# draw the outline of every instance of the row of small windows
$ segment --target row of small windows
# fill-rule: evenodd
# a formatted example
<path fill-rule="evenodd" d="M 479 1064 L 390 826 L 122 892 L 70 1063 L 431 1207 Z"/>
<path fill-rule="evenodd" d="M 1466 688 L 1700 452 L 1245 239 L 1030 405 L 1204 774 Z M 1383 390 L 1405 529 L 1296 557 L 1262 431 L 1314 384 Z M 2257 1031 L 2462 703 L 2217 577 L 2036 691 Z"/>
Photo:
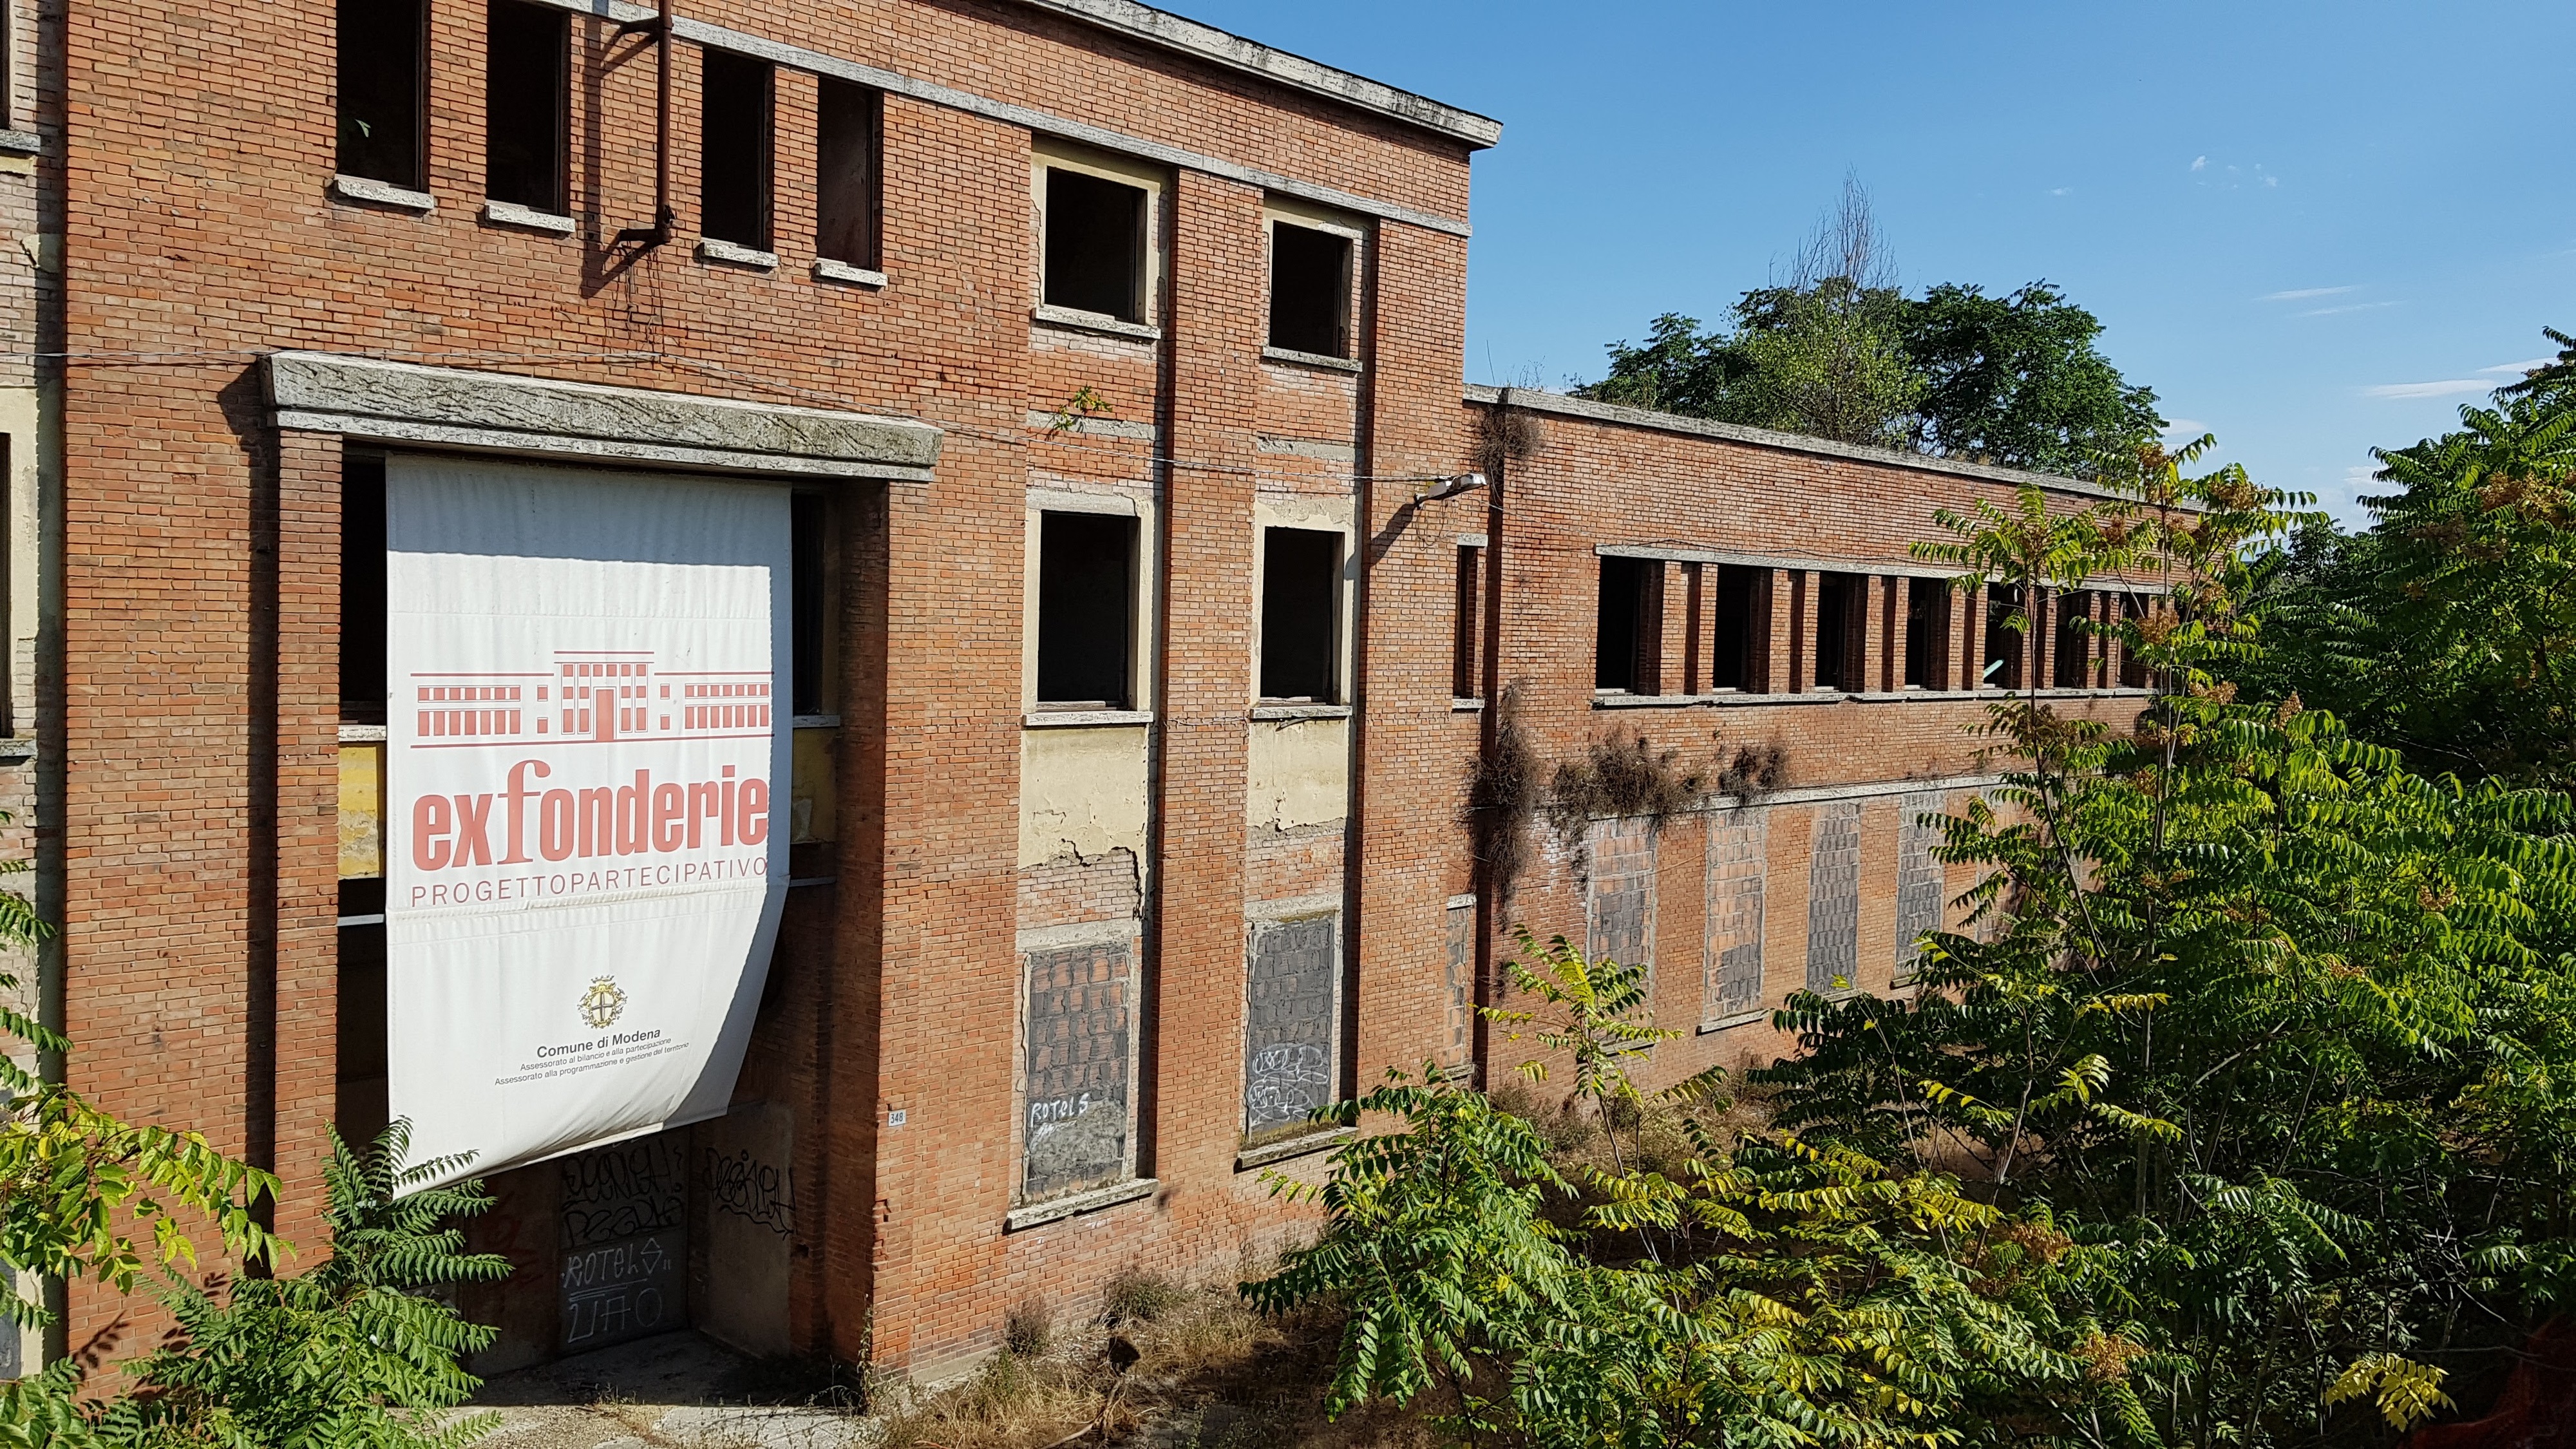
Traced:
<path fill-rule="evenodd" d="M 484 189 L 487 200 L 557 217 L 569 214 L 570 14 L 525 0 L 486 0 Z M 427 0 L 338 0 L 337 168 L 340 174 L 422 192 L 427 178 Z M 1043 304 L 1136 326 L 1151 325 L 1155 302 L 1151 268 L 1158 243 L 1152 191 L 1088 169 L 1046 164 L 1039 180 Z M 775 68 L 766 61 L 700 48 L 698 234 L 764 253 L 773 243 Z M 864 269 L 879 270 L 883 104 L 879 92 L 818 76 L 814 190 L 816 257 Z M 1350 359 L 1356 241 L 1334 229 L 1272 221 L 1268 343 L 1273 349 Z"/>
<path fill-rule="evenodd" d="M 1884 689 L 2025 688 L 2029 669 L 2043 669 L 2046 688 L 2102 687 L 2112 672 L 2103 629 L 2140 612 L 2140 600 L 2127 592 L 2041 590 L 2026 608 L 2019 585 L 1996 583 L 1986 588 L 1982 654 L 1971 678 L 1953 667 L 1961 644 L 1961 596 L 1947 579 L 1896 576 L 1877 579 L 1882 651 L 1874 658 L 1869 644 L 1872 575 L 1824 571 L 1806 574 L 1806 606 L 1776 598 L 1773 569 L 1712 563 L 1674 566 L 1661 559 L 1606 557 L 1600 561 L 1594 683 L 1597 693 L 1636 695 L 1785 692 L 1798 689 L 1861 692 Z M 1460 548 L 1455 693 L 1474 695 L 1478 549 Z M 1676 581 L 1687 591 L 1682 660 L 1665 660 L 1667 592 Z M 1775 612 L 1786 612 L 1789 678 L 1773 680 L 1770 647 Z M 2142 687 L 2148 682 L 2143 665 L 2123 656 L 2115 670 L 2121 687 Z M 2035 620 L 2046 637 L 2030 642 L 2010 621 L 2017 612 Z M 1902 618 L 1902 657 L 1893 649 Z"/>
<path fill-rule="evenodd" d="M 1127 710 L 1140 708 L 1134 664 L 1138 635 L 1139 525 L 1133 516 L 1050 511 L 1040 514 L 1037 599 L 1036 704 L 1041 710 Z M 1261 531 L 1262 565 L 1258 694 L 1272 704 L 1339 704 L 1342 581 L 1345 538 L 1338 531 L 1268 526 Z"/>

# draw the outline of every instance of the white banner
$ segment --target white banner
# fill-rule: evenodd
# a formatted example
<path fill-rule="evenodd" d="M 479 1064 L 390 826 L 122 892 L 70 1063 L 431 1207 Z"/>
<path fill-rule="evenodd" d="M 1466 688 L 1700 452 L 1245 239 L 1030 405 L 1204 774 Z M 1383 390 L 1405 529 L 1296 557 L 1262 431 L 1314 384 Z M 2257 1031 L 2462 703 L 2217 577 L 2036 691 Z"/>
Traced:
<path fill-rule="evenodd" d="M 415 1159 L 471 1151 L 476 1175 L 725 1112 L 758 1004 L 787 883 L 784 797 L 790 772 L 790 496 L 782 487 L 397 455 L 387 468 L 389 738 L 385 822 L 391 1112 L 412 1119 Z"/>

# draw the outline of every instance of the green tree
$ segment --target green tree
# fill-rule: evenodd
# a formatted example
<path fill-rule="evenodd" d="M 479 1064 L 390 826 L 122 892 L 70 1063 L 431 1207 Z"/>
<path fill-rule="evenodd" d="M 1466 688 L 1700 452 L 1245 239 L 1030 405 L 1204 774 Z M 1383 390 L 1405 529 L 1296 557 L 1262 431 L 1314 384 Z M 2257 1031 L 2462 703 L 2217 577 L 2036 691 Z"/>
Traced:
<path fill-rule="evenodd" d="M 2163 426 L 2152 390 L 2129 384 L 2095 346 L 2103 324 L 2046 282 L 2033 282 L 2006 296 L 1987 296 L 1979 286 L 1943 283 L 1907 305 L 1901 325 L 1902 355 L 1924 378 L 1915 442 L 1927 452 L 2077 477 L 2091 477 L 2104 455 L 2126 455 L 2155 440 Z"/>

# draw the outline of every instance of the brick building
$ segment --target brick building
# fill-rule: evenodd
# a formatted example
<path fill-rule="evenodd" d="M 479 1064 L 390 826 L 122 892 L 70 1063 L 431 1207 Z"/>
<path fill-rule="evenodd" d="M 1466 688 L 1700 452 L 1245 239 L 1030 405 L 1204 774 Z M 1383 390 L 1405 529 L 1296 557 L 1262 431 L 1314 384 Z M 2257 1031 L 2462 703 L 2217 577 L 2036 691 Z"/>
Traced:
<path fill-rule="evenodd" d="M 133 1119 L 194 1127 L 285 1176 L 280 1230 L 313 1240 L 324 1127 L 369 1133 L 387 1116 L 385 867 L 388 707 L 464 737 L 792 729 L 785 911 L 731 1111 L 692 1125 L 503 1171 L 475 1236 L 521 1270 L 466 1305 L 505 1330 L 486 1372 L 688 1323 L 750 1350 L 824 1352 L 933 1373 L 991 1345 L 1016 1304 L 1075 1311 L 1129 1266 L 1218 1276 L 1300 1229 L 1261 1176 L 1322 1170 L 1310 1111 L 1397 1067 L 1512 1062 L 1473 1022 L 1479 934 L 1521 921 L 1651 965 L 1662 1078 L 1775 1051 L 1766 1009 L 1792 988 L 1889 990 L 1954 892 L 1916 819 L 1978 789 L 1980 693 L 2038 678 L 2073 712 L 2116 714 L 2133 680 L 2070 620 L 2118 606 L 2102 591 L 2046 600 L 2032 641 L 1986 629 L 1991 605 L 1906 558 L 1937 506 L 2076 484 L 1462 384 L 1470 161 L 1497 123 L 1121 0 L 695 0 L 670 21 L 620 0 L 288 0 L 216 13 L 163 0 L 14 2 L 0 200 L 23 243 L 0 259 L 14 353 L 0 387 L 10 534 L 6 795 L 31 803 L 40 901 L 63 932 L 43 963 L 41 1004 L 76 1040 L 69 1080 Z M 572 651 L 433 686 L 387 679 L 384 479 L 419 457 L 621 477 L 721 478 L 793 496 L 792 681 L 693 678 L 662 661 Z M 1548 760 L 1633 735 L 1697 761 L 1776 745 L 1786 777 L 1662 822 L 1597 820 L 1579 842 L 1544 836 L 1507 909 L 1481 919 L 1463 794 L 1497 681 Z M 1419 498 L 1478 466 L 1497 412 L 1538 419 L 1541 447 L 1509 464 L 1499 539 L 1482 490 Z M 1501 552 L 1498 671 L 1484 670 L 1488 549 Z M 74 1341 L 132 1307 L 76 1287 Z"/>

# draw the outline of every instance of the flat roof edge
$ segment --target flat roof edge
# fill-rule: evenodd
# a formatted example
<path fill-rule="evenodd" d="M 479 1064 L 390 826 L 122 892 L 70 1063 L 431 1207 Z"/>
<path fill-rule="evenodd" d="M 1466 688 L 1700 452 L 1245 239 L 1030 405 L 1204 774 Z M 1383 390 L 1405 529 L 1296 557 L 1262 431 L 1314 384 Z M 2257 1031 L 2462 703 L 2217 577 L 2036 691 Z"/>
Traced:
<path fill-rule="evenodd" d="M 2058 475 L 1846 443 L 1815 437 L 1612 404 L 1540 390 L 1468 384 L 1462 400 L 1471 405 L 1489 406 L 1504 402 L 1536 412 L 1794 452 L 1958 476 L 2017 487 L 2030 485 L 2053 491 L 2102 498 L 2121 498 L 2129 496 L 2105 485 Z"/>
<path fill-rule="evenodd" d="M 1130 0 L 1020 0 L 1032 8 L 1062 16 L 1433 131 L 1479 149 L 1496 145 L 1504 128 L 1498 121 Z"/>

